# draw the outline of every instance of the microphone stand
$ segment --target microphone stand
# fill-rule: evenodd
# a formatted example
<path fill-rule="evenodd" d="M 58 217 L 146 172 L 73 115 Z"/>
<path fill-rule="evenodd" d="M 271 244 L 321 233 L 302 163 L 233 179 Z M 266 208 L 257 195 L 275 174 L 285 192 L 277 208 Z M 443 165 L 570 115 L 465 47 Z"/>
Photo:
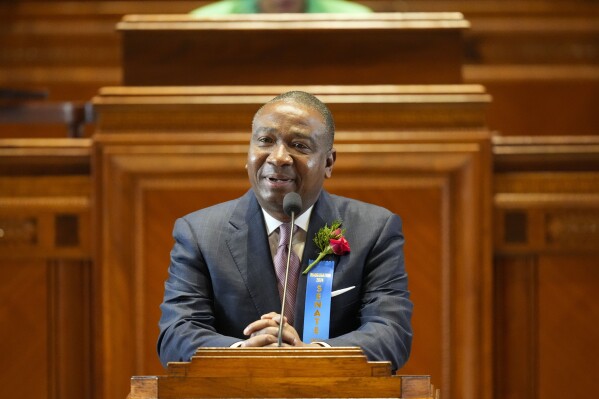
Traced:
<path fill-rule="evenodd" d="M 294 232 L 295 222 L 295 211 L 291 211 L 291 217 L 290 234 L 288 246 L 288 252 L 286 264 L 285 280 L 283 289 L 282 302 L 282 306 L 280 314 L 280 320 L 278 334 L 278 347 L 282 347 L 282 332 L 284 324 L 284 314 L 286 301 L 287 287 L 289 271 L 290 259 L 292 248 L 292 244 Z"/>

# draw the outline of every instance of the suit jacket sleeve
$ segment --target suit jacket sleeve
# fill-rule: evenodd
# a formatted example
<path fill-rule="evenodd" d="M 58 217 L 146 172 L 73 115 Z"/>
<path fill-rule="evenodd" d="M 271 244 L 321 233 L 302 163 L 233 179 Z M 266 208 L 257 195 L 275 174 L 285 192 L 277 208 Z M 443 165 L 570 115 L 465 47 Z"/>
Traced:
<path fill-rule="evenodd" d="M 157 346 L 160 359 L 164 366 L 170 361 L 188 361 L 199 346 L 216 347 L 227 347 L 238 341 L 238 338 L 222 335 L 217 332 L 214 310 L 213 289 L 208 268 L 199 246 L 199 241 L 187 220 L 182 218 L 176 221 L 173 233 L 175 243 L 171 253 L 171 259 L 165 289 L 164 301 L 161 305 L 162 316 L 159 323 L 160 333 Z"/>
<path fill-rule="evenodd" d="M 356 236 L 351 239 L 361 253 L 352 251 L 351 255 L 356 263 L 363 267 L 361 275 L 356 269 L 350 269 L 360 276 L 360 296 L 357 306 L 357 328 L 325 341 L 332 346 L 360 346 L 370 360 L 390 360 L 395 370 L 401 368 L 408 359 L 410 353 L 412 338 L 411 317 L 413 306 L 409 298 L 403 252 L 404 240 L 400 218 L 396 214 L 387 213 L 386 220 L 378 228 L 379 233 L 367 247 L 360 246 L 360 243 L 369 242 L 371 238 Z M 364 227 L 370 233 L 377 231 Z"/>

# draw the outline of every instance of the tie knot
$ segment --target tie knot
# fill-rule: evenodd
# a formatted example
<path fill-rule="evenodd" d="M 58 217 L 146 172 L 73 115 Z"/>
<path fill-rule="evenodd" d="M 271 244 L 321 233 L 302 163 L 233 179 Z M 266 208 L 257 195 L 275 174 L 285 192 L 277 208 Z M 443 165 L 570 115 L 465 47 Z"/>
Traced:
<path fill-rule="evenodd" d="M 284 245 L 288 245 L 290 236 L 290 224 L 288 223 L 284 223 L 280 225 L 279 230 L 280 235 L 279 240 L 279 247 Z M 297 226 L 294 226 L 294 232 L 298 231 L 297 230 Z"/>

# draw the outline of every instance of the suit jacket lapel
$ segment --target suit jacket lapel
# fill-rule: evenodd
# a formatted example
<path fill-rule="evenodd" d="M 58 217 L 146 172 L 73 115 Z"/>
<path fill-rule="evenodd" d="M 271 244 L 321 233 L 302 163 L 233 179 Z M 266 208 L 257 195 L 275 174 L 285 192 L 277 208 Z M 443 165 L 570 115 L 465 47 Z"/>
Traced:
<path fill-rule="evenodd" d="M 277 281 L 261 209 L 252 191 L 249 191 L 239 202 L 231 217 L 230 222 L 232 233 L 227 240 L 227 245 L 243 279 L 256 308 L 258 316 L 273 311 L 279 312 L 281 304 L 277 287 Z"/>

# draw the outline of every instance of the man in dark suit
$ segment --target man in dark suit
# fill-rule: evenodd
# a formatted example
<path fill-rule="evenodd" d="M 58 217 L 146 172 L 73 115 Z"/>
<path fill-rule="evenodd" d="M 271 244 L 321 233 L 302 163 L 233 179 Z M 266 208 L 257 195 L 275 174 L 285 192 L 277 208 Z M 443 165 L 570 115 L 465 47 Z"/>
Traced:
<path fill-rule="evenodd" d="M 163 303 L 158 350 L 162 363 L 189 360 L 198 347 L 261 346 L 276 345 L 281 318 L 278 313 L 281 309 L 280 288 L 273 264 L 279 238 L 279 226 L 291 220 L 283 210 L 283 199 L 288 192 L 298 192 L 303 202 L 297 221 L 298 229 L 294 236 L 293 251 L 300 258 L 302 271 L 320 252 L 312 239 L 320 228 L 340 219 L 351 249 L 346 255 L 329 255 L 325 258 L 334 261 L 329 338 L 316 342 L 303 342 L 302 337 L 306 291 L 306 276 L 299 273 L 294 311 L 284 326 L 282 337 L 286 346 L 360 346 L 370 360 L 390 360 L 394 369 L 400 369 L 409 357 L 412 337 L 411 320 L 412 304 L 409 298 L 403 252 L 404 241 L 400 218 L 384 208 L 329 194 L 322 187 L 325 179 L 331 176 L 337 153 L 333 147 L 334 123 L 329 109 L 314 96 L 303 92 L 289 92 L 276 97 L 261 108 L 254 117 L 246 167 L 252 188 L 241 198 L 197 211 L 177 220 L 173 234 L 175 239 Z"/>

